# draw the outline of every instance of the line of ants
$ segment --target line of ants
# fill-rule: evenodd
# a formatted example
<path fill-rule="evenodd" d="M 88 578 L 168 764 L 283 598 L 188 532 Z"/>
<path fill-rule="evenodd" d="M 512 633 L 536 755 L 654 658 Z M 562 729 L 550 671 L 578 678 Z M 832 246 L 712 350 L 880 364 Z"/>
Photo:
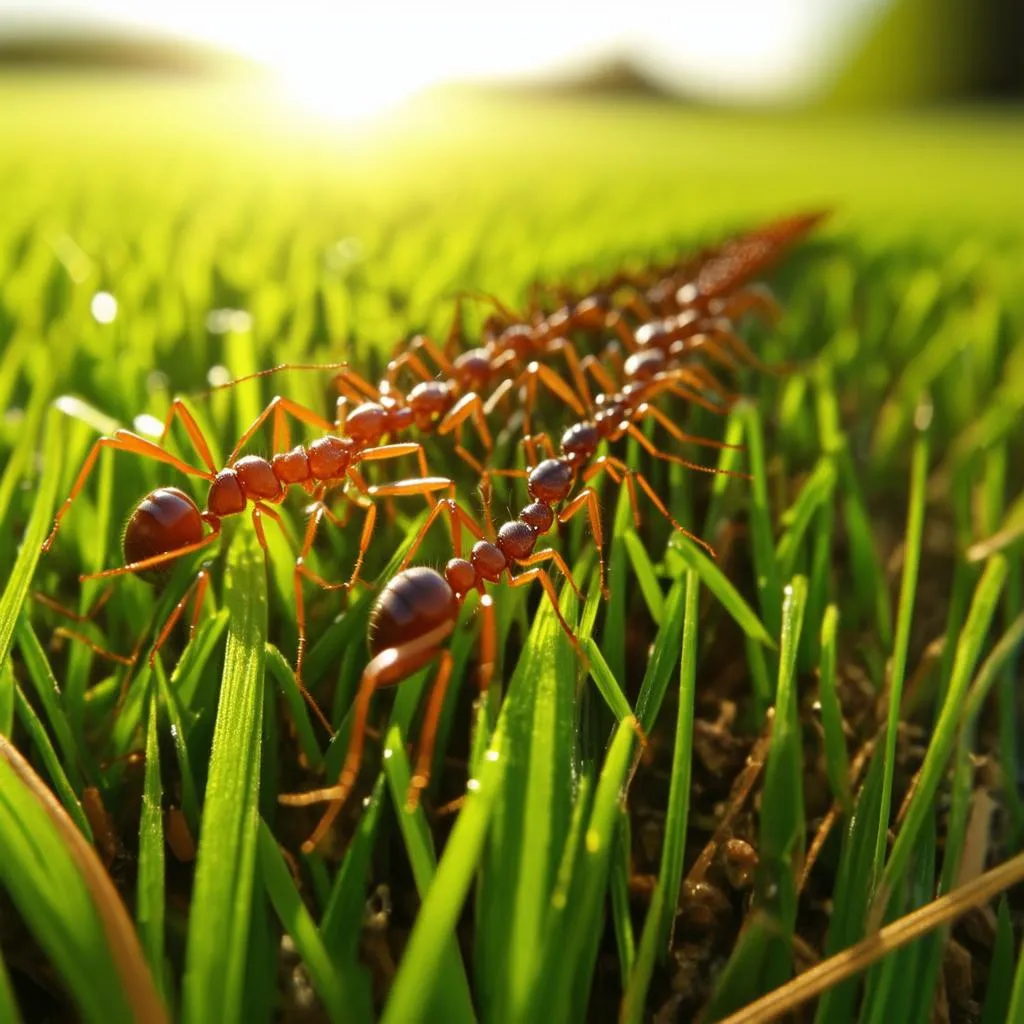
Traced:
<path fill-rule="evenodd" d="M 560 292 L 563 304 L 552 313 L 518 316 L 491 298 L 496 311 L 485 321 L 482 346 L 458 353 L 462 332 L 461 299 L 445 346 L 419 335 L 397 352 L 376 388 L 346 364 L 286 364 L 240 378 L 222 387 L 292 369 L 331 369 L 339 392 L 333 422 L 297 401 L 275 396 L 243 433 L 220 470 L 201 429 L 183 400 L 172 401 L 159 443 L 122 429 L 94 442 L 42 548 L 48 550 L 105 448 L 142 455 L 209 482 L 204 509 L 178 487 L 161 487 L 146 496 L 130 515 L 123 538 L 124 565 L 83 576 L 82 580 L 136 574 L 146 579 L 172 562 L 208 548 L 219 539 L 223 519 L 247 513 L 266 552 L 265 516 L 285 527 L 276 508 L 294 486 L 309 495 L 310 513 L 293 571 L 297 626 L 296 682 L 327 731 L 334 729 L 302 682 L 307 629 L 303 584 L 348 592 L 357 582 L 377 524 L 377 498 L 424 497 L 430 509 L 395 575 L 376 598 L 371 615 L 371 658 L 358 687 L 348 751 L 336 786 L 280 797 L 282 803 L 301 805 L 327 801 L 330 806 L 304 847 L 308 851 L 325 835 L 355 782 L 362 756 L 370 700 L 377 689 L 400 682 L 433 661 L 439 662 L 423 723 L 410 796 L 412 804 L 428 783 L 433 741 L 453 662 L 444 644 L 470 591 L 480 593 L 478 691 L 486 692 L 493 670 L 496 641 L 493 600 L 485 588 L 507 576 L 512 588 L 539 582 L 560 625 L 583 661 L 578 641 L 560 611 L 556 587 L 544 563 L 555 564 L 577 595 L 581 590 L 558 550 L 536 544 L 555 525 L 585 514 L 597 549 L 600 591 L 607 597 L 600 502 L 592 481 L 602 473 L 626 488 L 638 523 L 640 490 L 674 528 L 715 555 L 710 547 L 675 520 L 647 478 L 614 455 L 597 454 L 601 444 L 631 436 L 653 458 L 708 472 L 719 472 L 660 449 L 639 426 L 650 418 L 677 441 L 724 448 L 724 443 L 687 434 L 653 402 L 665 394 L 724 413 L 736 399 L 702 361 L 706 358 L 731 371 L 741 363 L 764 368 L 735 332 L 732 320 L 748 312 L 777 313 L 772 298 L 746 283 L 821 218 L 813 215 L 771 225 L 716 249 L 698 265 L 676 265 L 663 274 L 608 280 L 597 291 L 579 298 Z M 346 525 L 327 502 L 334 490 L 366 511 L 355 563 L 347 580 L 330 582 L 307 565 L 321 521 Z M 456 452 L 482 480 L 484 527 L 457 502 L 455 480 L 431 474 L 422 442 L 392 440 L 411 428 L 440 435 L 454 434 Z M 524 390 L 522 439 L 530 470 L 491 468 L 489 414 Z M 524 477 L 531 501 L 513 518 L 495 530 L 489 504 L 493 476 Z M 153 662 L 192 599 L 191 634 L 198 623 L 210 577 L 204 566 L 161 626 L 148 656 Z M 547 435 L 530 430 L 542 387 L 571 409 L 578 421 L 564 431 L 557 450 Z M 411 563 L 433 522 L 443 515 L 450 521 L 453 555 L 442 574 Z M 359 465 L 405 457 L 416 458 L 419 476 L 369 485 Z M 184 461 L 163 445 L 175 422 L 183 428 L 197 461 Z M 269 420 L 273 453 L 269 458 L 241 453 Z M 600 353 L 578 354 L 574 339 L 612 334 L 617 342 Z M 321 433 L 312 443 L 291 445 L 292 422 Z M 463 446 L 462 430 L 474 426 L 484 461 Z M 546 363 L 554 357 L 564 359 L 573 383 L 571 387 Z M 405 395 L 397 385 L 403 371 L 420 379 Z M 468 558 L 463 558 L 463 530 L 475 539 Z"/>

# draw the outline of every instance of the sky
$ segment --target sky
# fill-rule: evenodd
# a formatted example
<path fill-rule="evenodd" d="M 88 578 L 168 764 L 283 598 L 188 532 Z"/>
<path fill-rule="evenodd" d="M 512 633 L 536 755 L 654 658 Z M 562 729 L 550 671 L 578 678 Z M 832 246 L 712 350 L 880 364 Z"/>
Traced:
<path fill-rule="evenodd" d="M 858 41 L 887 0 L 577 0 L 523 0 L 517 3 L 494 3 L 487 0 L 288 0 L 218 3 L 213 0 L 177 0 L 168 4 L 143 0 L 0 0 L 0 20 L 71 24 L 96 19 L 165 32 L 225 47 L 265 64 L 282 77 L 291 90 L 314 105 L 344 113 L 385 106 L 437 82 L 548 73 L 612 55 L 631 55 L 666 85 L 701 95 L 750 102 L 800 99 L 836 69 L 848 48 Z"/>

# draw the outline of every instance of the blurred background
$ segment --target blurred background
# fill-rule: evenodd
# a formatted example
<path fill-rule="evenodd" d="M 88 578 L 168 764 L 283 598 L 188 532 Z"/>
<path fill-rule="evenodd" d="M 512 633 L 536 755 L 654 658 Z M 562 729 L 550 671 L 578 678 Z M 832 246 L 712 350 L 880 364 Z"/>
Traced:
<path fill-rule="evenodd" d="M 175 4 L 126 0 L 38 0 L 30 4 L 0 4 L 0 63 L 7 67 L 70 68 L 264 80 L 317 110 L 340 119 L 372 115 L 432 87 L 453 82 L 589 91 L 649 93 L 681 102 L 741 105 L 863 106 L 1020 99 L 1024 87 L 1024 10 L 1013 0 L 728 0 L 717 2 L 637 0 L 629 4 L 564 0 L 503 5 L 444 0 L 427 6 L 394 0 L 333 6 L 310 0 L 287 3 L 215 4 L 186 0 Z"/>

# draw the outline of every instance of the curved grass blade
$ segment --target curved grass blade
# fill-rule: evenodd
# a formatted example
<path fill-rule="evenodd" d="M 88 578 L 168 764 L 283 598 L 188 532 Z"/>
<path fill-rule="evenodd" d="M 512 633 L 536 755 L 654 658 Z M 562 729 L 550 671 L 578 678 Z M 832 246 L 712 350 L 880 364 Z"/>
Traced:
<path fill-rule="evenodd" d="M 637 723 L 635 719 L 618 724 L 600 775 L 579 861 L 576 868 L 572 896 L 573 914 L 566 917 L 566 931 L 560 935 L 549 935 L 545 944 L 546 955 L 544 959 L 546 983 L 535 986 L 531 1011 L 523 1020 L 558 1020 L 582 1019 L 585 1007 L 577 1003 L 573 1012 L 573 991 L 588 992 L 594 967 L 595 937 L 600 931 L 611 852 L 623 791 L 632 765 Z"/>
<path fill-rule="evenodd" d="M 78 747 L 62 705 L 60 690 L 41 644 L 23 611 L 16 628 L 17 641 L 25 663 L 25 668 L 33 684 L 61 752 L 63 765 L 73 789 L 80 793 L 83 784 L 79 767 Z"/>
<path fill-rule="evenodd" d="M 642 1020 L 648 990 L 656 961 L 668 957 L 682 875 L 688 819 L 693 748 L 692 742 L 698 638 L 699 578 L 692 569 L 686 576 L 686 598 L 682 646 L 679 701 L 669 795 L 666 813 L 665 836 L 657 885 L 646 917 L 634 966 L 624 994 L 620 1020 L 634 1024 Z"/>
<path fill-rule="evenodd" d="M 323 755 L 317 742 L 310 715 L 309 708 L 298 687 L 294 672 L 281 653 L 273 644 L 267 644 L 266 656 L 268 669 L 275 678 L 288 706 L 289 714 L 296 730 L 298 741 L 309 767 L 313 770 L 319 770 L 323 765 Z"/>
<path fill-rule="evenodd" d="M 15 694 L 17 715 L 29 737 L 37 749 L 55 790 L 66 811 L 87 839 L 93 842 L 93 834 L 74 790 L 67 777 L 60 759 L 42 722 L 20 688 L 15 686 Z"/>
<path fill-rule="evenodd" d="M 0 1019 L 11 1024 L 22 1024 L 22 1020 L 6 968 L 1 956 L 0 959 Z"/>
<path fill-rule="evenodd" d="M 645 734 L 650 735 L 653 730 L 671 678 L 672 671 L 680 654 L 680 639 L 684 630 L 686 587 L 683 577 L 675 581 L 666 600 L 664 620 L 655 639 L 653 649 L 641 685 L 636 704 L 636 716 Z"/>
<path fill-rule="evenodd" d="M 165 901 L 165 863 L 162 800 L 163 795 L 158 738 L 158 697 L 155 681 L 151 677 L 148 704 L 145 753 L 145 772 L 139 836 L 136 918 L 139 935 L 158 989 L 163 996 Z"/>
<path fill-rule="evenodd" d="M 436 857 L 426 817 L 420 804 L 413 812 L 406 809 L 411 773 L 400 730 L 393 726 L 387 736 L 384 757 L 385 772 L 417 889 L 422 899 L 428 891 L 436 873 Z M 474 1021 L 474 1013 L 467 975 L 456 938 L 451 936 L 437 968 L 439 977 L 428 1007 L 429 1019 L 452 1021 Z"/>
<path fill-rule="evenodd" d="M 252 527 L 247 523 L 237 532 L 228 554 L 224 601 L 229 611 L 228 639 L 200 831 L 183 990 L 183 1018 L 195 1023 L 230 1024 L 240 1020 L 252 905 L 257 842 L 264 670 L 267 623 L 266 567 Z"/>
<path fill-rule="evenodd" d="M 896 633 L 889 682 L 889 704 L 885 735 L 883 788 L 874 858 L 874 872 L 882 871 L 889 834 L 892 791 L 895 768 L 897 734 L 902 704 L 903 686 L 910 636 L 923 538 L 929 449 L 929 436 L 927 428 L 931 421 L 930 405 L 926 414 L 919 413 L 918 419 L 923 425 L 916 438 L 912 460 L 910 495 L 904 549 L 904 561 L 897 615 Z"/>
<path fill-rule="evenodd" d="M 934 800 L 955 742 L 972 673 L 988 631 L 1008 570 L 1005 558 L 998 554 L 992 558 L 976 588 L 966 622 L 957 645 L 953 669 L 949 685 L 920 773 L 917 787 L 911 799 L 888 861 L 881 875 L 869 917 L 871 921 L 879 921 L 895 887 L 905 872 L 914 844 Z"/>
<path fill-rule="evenodd" d="M 320 931 L 325 945 L 333 960 L 355 962 L 365 900 L 365 890 L 371 855 L 375 842 L 384 799 L 385 778 L 382 772 L 378 777 L 355 835 L 350 844 L 341 867 L 335 879 L 321 920 Z M 316 854 L 310 860 L 316 860 Z"/>
<path fill-rule="evenodd" d="M 677 556 L 676 561 L 681 561 L 684 567 L 696 570 L 705 586 L 716 596 L 726 610 L 748 637 L 772 649 L 777 645 L 765 625 L 731 582 L 711 559 L 690 542 L 683 539 L 677 541 L 674 537 L 670 543 L 669 556 Z"/>
<path fill-rule="evenodd" d="M 47 415 L 42 449 L 47 455 L 30 517 L 16 561 L 0 600 L 0 666 L 7 660 L 18 617 L 27 595 L 30 583 L 40 556 L 40 547 L 46 535 L 54 505 L 61 467 L 60 420 L 59 413 L 51 408 Z M 34 446 L 35 435 L 26 433 L 22 438 L 20 446 Z"/>
<path fill-rule="evenodd" d="M 365 986 L 350 986 L 332 961 L 311 917 L 305 907 L 274 837 L 261 818 L 259 829 L 259 863 L 263 884 L 285 931 L 293 940 L 330 1020 L 336 1024 L 346 1024 L 351 1021 L 367 1021 L 372 1019 Z"/>
<path fill-rule="evenodd" d="M 28 927 L 53 961 L 87 1022 L 110 1022 L 144 1020 L 158 1024 L 167 1020 L 126 909 L 97 855 L 27 761 L 6 739 L 0 736 L 0 877 Z"/>
<path fill-rule="evenodd" d="M 503 708 L 491 745 L 484 758 L 478 776 L 468 788 L 469 792 L 449 839 L 432 884 L 424 899 L 385 1007 L 382 1024 L 410 1024 L 423 1019 L 429 995 L 433 991 L 445 945 L 453 933 L 478 864 L 495 801 L 502 787 L 506 766 L 504 750 L 506 710 Z"/>
<path fill-rule="evenodd" d="M 826 771 L 834 797 L 839 801 L 847 816 L 852 812 L 852 795 L 850 789 L 850 770 L 843 725 L 843 717 L 836 686 L 837 642 L 839 611 L 835 605 L 829 605 L 823 618 L 821 630 L 821 654 L 819 696 L 824 736 Z"/>

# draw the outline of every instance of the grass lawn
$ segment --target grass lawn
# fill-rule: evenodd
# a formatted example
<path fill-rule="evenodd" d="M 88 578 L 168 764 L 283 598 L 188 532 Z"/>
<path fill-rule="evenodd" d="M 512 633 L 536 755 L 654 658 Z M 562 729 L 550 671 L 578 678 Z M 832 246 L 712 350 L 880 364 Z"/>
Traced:
<path fill-rule="evenodd" d="M 0 948 L 0 1020 L 160 1018 L 194 1021 L 648 1020 L 722 1019 L 858 940 L 1018 856 L 1024 844 L 1019 716 L 1024 602 L 1024 429 L 1024 117 L 973 111 L 847 119 L 713 114 L 654 102 L 436 95 L 370 126 L 332 127 L 237 87 L 82 77 L 0 76 L 0 736 Z M 746 331 L 765 361 L 795 365 L 787 375 L 741 374 L 745 399 L 723 420 L 697 409 L 685 426 L 744 446 L 721 457 L 752 480 L 694 474 L 642 458 L 634 442 L 615 451 L 647 474 L 676 517 L 719 549 L 715 564 L 651 512 L 637 528 L 623 492 L 603 489 L 612 599 L 601 602 L 589 533 L 571 527 L 556 541 L 586 589 L 561 601 L 589 654 L 585 671 L 536 593 L 495 587 L 500 653 L 488 701 L 473 704 L 474 600 L 451 640 L 455 681 L 445 701 L 432 786 L 417 812 L 402 809 L 429 668 L 375 702 L 360 789 L 317 854 L 299 852 L 318 812 L 279 806 L 277 796 L 334 781 L 344 754 L 373 595 L 306 592 L 311 641 L 305 679 L 339 731 L 333 743 L 312 718 L 294 685 L 295 609 L 287 538 L 271 524 L 267 564 L 248 525 L 224 529 L 196 637 L 179 626 L 150 668 L 147 645 L 197 569 L 180 564 L 163 588 L 122 578 L 96 616 L 77 626 L 31 595 L 41 593 L 85 614 L 106 590 L 77 576 L 121 564 L 120 531 L 139 498 L 159 486 L 180 486 L 205 501 L 203 482 L 131 455 L 104 456 L 47 555 L 38 548 L 93 441 L 120 426 L 157 433 L 173 396 L 185 394 L 219 465 L 263 405 L 278 391 L 327 415 L 332 401 L 327 373 L 296 372 L 203 397 L 212 366 L 233 377 L 278 363 L 350 359 L 375 380 L 395 342 L 418 330 L 444 336 L 457 290 L 475 288 L 523 304 L 532 281 L 585 283 L 618 267 L 659 260 L 779 215 L 825 207 L 834 215 L 771 276 L 784 318 Z M 806 1004 L 824 1020 L 1004 1020 L 1024 1011 L 1020 892 L 1000 899 L 993 887 L 957 925 L 945 923 Z M 382 587 L 423 514 L 405 498 L 381 521 L 363 576 Z M 357 519 L 349 530 L 325 529 L 311 564 L 330 580 L 348 572 L 358 541 Z M 481 511 L 475 483 L 442 437 L 427 445 L 432 472 L 455 476 L 468 510 Z M 121 705 L 126 669 L 62 633 L 70 628 L 121 654 L 146 641 Z M 516 416 L 494 426 L 497 464 L 519 460 Z M 496 515 L 521 508 L 524 490 L 515 480 L 496 489 Z M 81 835 L 94 843 L 115 887 L 88 870 Z M 302 535 L 303 503 L 289 499 L 283 516 L 292 540 Z M 421 560 L 438 567 L 450 554 L 438 527 Z M 553 437 L 572 421 L 556 403 L 539 411 Z M 41 804 L 33 767 L 67 813 Z M 269 452 L 269 430 L 249 450 Z"/>

